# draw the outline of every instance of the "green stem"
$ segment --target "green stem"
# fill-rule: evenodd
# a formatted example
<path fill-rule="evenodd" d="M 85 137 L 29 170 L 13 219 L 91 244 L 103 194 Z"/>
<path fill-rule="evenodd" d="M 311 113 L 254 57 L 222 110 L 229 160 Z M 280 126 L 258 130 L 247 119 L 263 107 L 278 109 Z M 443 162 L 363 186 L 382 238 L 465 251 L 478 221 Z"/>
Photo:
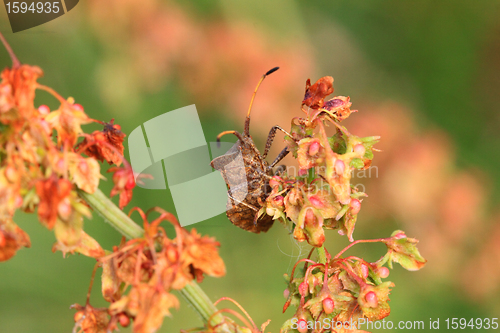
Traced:
<path fill-rule="evenodd" d="M 322 247 L 316 248 L 318 253 L 319 258 L 319 262 L 323 264 L 326 264 L 327 262 L 327 257 L 326 252 L 324 246 L 325 245 L 320 246 Z"/>
<path fill-rule="evenodd" d="M 112 202 L 101 190 L 97 189 L 93 194 L 78 190 L 79 195 L 97 212 L 110 224 L 123 235 L 128 238 L 138 238 L 143 236 L 144 230 L 139 226 L 127 215 Z M 218 310 L 210 299 L 196 282 L 193 281 L 178 292 L 189 302 L 205 323 L 209 321 L 212 327 L 224 323 L 224 318 L 222 314 L 216 313 Z M 221 332 L 231 332 L 225 324 L 218 327 Z"/>
<path fill-rule="evenodd" d="M 110 224 L 123 235 L 129 239 L 142 237 L 144 230 L 138 225 L 120 209 L 98 188 L 92 195 L 82 190 L 78 190 L 79 195 L 97 212 Z"/>
<path fill-rule="evenodd" d="M 205 322 L 211 321 L 212 327 L 219 323 L 223 322 L 223 317 L 220 313 L 214 316 L 212 315 L 219 310 L 213 305 L 213 304 L 208 297 L 197 283 L 193 281 L 192 283 L 188 284 L 182 289 L 178 292 L 194 307 L 196 311 Z"/>

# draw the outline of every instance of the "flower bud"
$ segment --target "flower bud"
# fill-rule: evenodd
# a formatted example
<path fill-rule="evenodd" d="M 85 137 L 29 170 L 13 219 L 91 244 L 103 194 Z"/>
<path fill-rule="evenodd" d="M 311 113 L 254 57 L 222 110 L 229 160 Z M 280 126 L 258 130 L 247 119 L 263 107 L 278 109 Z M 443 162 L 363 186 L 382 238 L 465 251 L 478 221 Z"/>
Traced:
<path fill-rule="evenodd" d="M 308 170 L 306 169 L 299 169 L 298 174 L 298 175 L 302 177 L 307 175 L 308 174 Z"/>
<path fill-rule="evenodd" d="M 345 170 L 345 165 L 343 161 L 339 159 L 337 159 L 335 163 L 335 170 L 338 175 L 343 175 Z"/>
<path fill-rule="evenodd" d="M 382 278 L 387 278 L 389 276 L 390 272 L 388 268 L 386 267 L 379 267 L 377 271 L 378 275 Z"/>
<path fill-rule="evenodd" d="M 357 215 L 359 212 L 361 208 L 361 204 L 360 200 L 353 198 L 352 197 L 350 204 L 351 210 L 351 214 L 353 215 Z"/>
<path fill-rule="evenodd" d="M 286 288 L 283 293 L 284 298 L 287 299 L 289 298 L 290 292 L 288 288 Z"/>
<path fill-rule="evenodd" d="M 363 157 L 365 154 L 366 150 L 364 146 L 365 145 L 360 144 L 356 144 L 353 149 L 356 154 L 361 157 Z"/>
<path fill-rule="evenodd" d="M 328 297 L 324 299 L 322 303 L 323 303 L 323 309 L 326 314 L 328 314 L 332 313 L 335 307 L 335 304 L 333 300 L 329 297 Z"/>
<path fill-rule="evenodd" d="M 369 307 L 370 307 L 374 308 L 378 306 L 378 301 L 376 293 L 372 291 L 370 291 L 365 295 L 365 299 Z"/>
<path fill-rule="evenodd" d="M 319 142 L 318 141 L 313 141 L 309 147 L 309 151 L 308 152 L 310 156 L 312 156 L 316 155 L 319 151 L 321 146 Z"/>

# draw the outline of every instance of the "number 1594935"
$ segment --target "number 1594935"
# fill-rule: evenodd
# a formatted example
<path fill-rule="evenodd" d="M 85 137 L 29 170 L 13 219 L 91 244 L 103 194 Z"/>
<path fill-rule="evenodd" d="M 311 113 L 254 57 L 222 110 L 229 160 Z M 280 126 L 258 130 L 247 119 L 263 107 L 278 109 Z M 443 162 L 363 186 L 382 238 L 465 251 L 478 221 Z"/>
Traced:
<path fill-rule="evenodd" d="M 8 14 L 13 13 L 15 14 L 20 13 L 40 13 L 38 14 L 45 13 L 47 14 L 52 13 L 59 13 L 60 9 L 59 4 L 61 2 L 44 2 L 33 2 L 29 3 L 25 2 L 9 2 L 5 3 L 6 8 Z"/>
<path fill-rule="evenodd" d="M 444 321 L 446 321 L 447 329 L 467 329 L 465 328 L 472 329 L 497 329 L 499 326 L 498 322 L 498 318 L 475 318 L 470 319 L 462 318 L 448 318 Z"/>

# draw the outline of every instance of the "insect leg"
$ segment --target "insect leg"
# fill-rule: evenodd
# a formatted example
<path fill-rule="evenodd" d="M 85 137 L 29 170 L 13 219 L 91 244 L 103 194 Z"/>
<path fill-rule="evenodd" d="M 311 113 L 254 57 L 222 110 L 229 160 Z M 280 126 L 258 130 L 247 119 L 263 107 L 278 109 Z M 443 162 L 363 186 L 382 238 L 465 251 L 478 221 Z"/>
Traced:
<path fill-rule="evenodd" d="M 259 210 L 259 209 L 253 206 L 242 201 L 238 200 L 235 198 L 228 192 L 228 194 L 229 198 L 233 200 L 233 202 L 238 202 L 236 203 L 241 204 L 253 210 L 258 212 Z"/>
<path fill-rule="evenodd" d="M 272 168 L 284 158 L 289 152 L 288 147 L 285 147 L 279 154 L 276 158 L 269 166 L 269 168 Z"/>
<path fill-rule="evenodd" d="M 255 214 L 253 222 L 254 226 L 257 226 L 258 223 L 257 222 L 259 218 L 259 214 Z"/>
<path fill-rule="evenodd" d="M 276 131 L 279 130 L 283 132 L 286 135 L 293 139 L 292 135 L 290 134 L 281 127 L 278 125 L 272 127 L 269 133 L 264 151 L 263 155 L 262 156 L 263 160 L 266 157 L 272 144 L 276 134 Z"/>

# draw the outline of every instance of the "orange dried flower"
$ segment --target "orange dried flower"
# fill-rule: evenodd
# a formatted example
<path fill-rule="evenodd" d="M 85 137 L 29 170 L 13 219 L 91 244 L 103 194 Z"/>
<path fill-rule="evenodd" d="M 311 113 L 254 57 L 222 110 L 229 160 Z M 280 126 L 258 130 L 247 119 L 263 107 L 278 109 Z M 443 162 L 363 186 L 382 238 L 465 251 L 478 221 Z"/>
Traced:
<path fill-rule="evenodd" d="M 0 84 L 0 122 L 7 124 L 16 119 L 28 119 L 34 117 L 36 110 L 33 104 L 36 86 L 36 80 L 43 75 L 43 71 L 37 66 L 22 65 L 18 67 L 6 68 L 1 73 L 2 82 Z M 8 112 L 12 110 L 15 114 Z"/>
<path fill-rule="evenodd" d="M 316 83 L 311 86 L 310 78 L 306 82 L 306 89 L 304 98 L 302 104 L 314 109 L 321 108 L 324 104 L 324 98 L 334 92 L 333 85 L 333 77 L 329 76 L 326 76 L 319 79 Z"/>
<path fill-rule="evenodd" d="M 123 146 L 123 141 L 126 135 L 121 130 L 121 126 L 117 124 L 114 124 L 114 118 L 108 123 L 103 123 L 104 127 L 103 131 L 95 131 L 91 134 L 85 137 L 85 138 L 76 148 L 80 147 L 84 148 L 83 152 L 88 156 L 93 157 L 100 161 L 106 160 L 110 164 L 114 164 L 118 166 L 122 163 L 124 147 Z"/>
<path fill-rule="evenodd" d="M 10 219 L 5 219 L 7 220 L 0 219 L 0 262 L 5 261 L 9 259 L 14 256 L 17 251 L 22 247 L 31 247 L 30 237 Z"/>
<path fill-rule="evenodd" d="M 64 199 L 69 196 L 72 188 L 71 182 L 65 179 L 60 179 L 53 174 L 53 175 L 46 179 L 40 180 L 36 184 L 36 192 L 40 200 L 38 211 L 38 215 L 41 223 L 45 225 L 48 229 L 52 229 L 55 225 L 57 219 L 59 206 Z"/>
<path fill-rule="evenodd" d="M 114 186 L 111 191 L 111 197 L 115 196 L 116 194 L 120 194 L 119 201 L 119 207 L 122 209 L 129 203 L 132 198 L 133 193 L 132 190 L 135 186 L 135 181 L 133 172 L 131 166 L 126 166 L 124 167 L 114 167 L 110 168 L 107 172 L 112 172 L 114 173 L 112 178 L 114 183 Z"/>
<path fill-rule="evenodd" d="M 134 319 L 133 330 L 136 333 L 149 333 L 156 332 L 161 326 L 163 322 L 163 318 L 170 315 L 169 309 L 179 307 L 179 301 L 175 296 L 167 292 L 157 285 L 151 285 L 143 283 L 137 285 L 132 288 L 128 295 L 124 296 L 118 301 L 112 304 L 109 311 L 113 314 L 125 313 Z"/>
<path fill-rule="evenodd" d="M 98 162 L 93 158 L 85 158 L 81 156 L 74 153 L 68 154 L 69 168 L 70 174 L 75 184 L 81 189 L 88 193 L 94 193 L 98 186 L 100 178 L 104 178 L 100 173 L 100 167 Z"/>
<path fill-rule="evenodd" d="M 183 236 L 183 240 L 185 248 L 183 258 L 187 264 L 191 265 L 194 271 L 195 276 L 200 283 L 203 278 L 203 273 L 215 277 L 219 277 L 224 276 L 226 272 L 224 263 L 218 253 L 218 247 L 221 245 L 213 237 L 203 236 L 197 233 L 195 229 L 192 229 L 190 234 L 182 228 L 186 232 Z"/>
<path fill-rule="evenodd" d="M 115 324 L 110 323 L 110 317 L 107 308 L 95 308 L 88 304 L 86 306 L 82 306 L 78 304 L 75 304 L 70 307 L 79 310 L 74 314 L 75 326 L 72 332 L 79 333 L 108 333 L 114 330 L 118 330 Z"/>
<path fill-rule="evenodd" d="M 88 117 L 82 109 L 71 104 L 72 100 L 71 99 L 67 102 L 62 103 L 59 109 L 52 112 L 44 118 L 51 127 L 56 129 L 58 136 L 58 144 L 65 147 L 73 147 L 76 143 L 78 136 L 83 133 L 81 126 L 83 124 L 88 124 L 92 122 L 92 119 Z"/>

